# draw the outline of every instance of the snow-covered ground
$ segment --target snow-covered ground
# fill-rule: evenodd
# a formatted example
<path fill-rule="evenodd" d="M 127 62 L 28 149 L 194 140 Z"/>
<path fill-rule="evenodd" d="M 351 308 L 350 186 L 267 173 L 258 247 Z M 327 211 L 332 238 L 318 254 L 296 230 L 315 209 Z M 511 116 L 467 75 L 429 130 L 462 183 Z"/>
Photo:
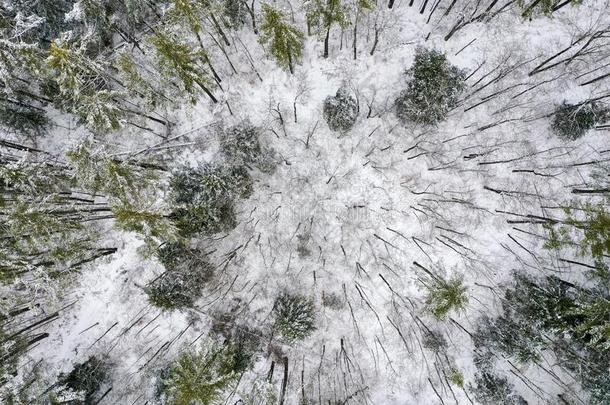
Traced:
<path fill-rule="evenodd" d="M 252 381 L 266 379 L 272 360 L 279 364 L 284 355 L 290 360 L 286 403 L 297 404 L 304 393 L 311 403 L 350 400 L 354 403 L 392 404 L 470 403 L 465 390 L 448 384 L 444 375 L 447 365 L 461 371 L 468 385 L 474 374 L 471 339 L 478 317 L 497 313 L 500 304 L 493 288 L 508 280 L 515 269 L 530 265 L 540 269 L 557 259 L 506 219 L 515 219 L 504 212 L 542 214 L 540 205 L 570 199 L 570 189 L 589 175 L 589 166 L 567 167 L 574 163 L 608 158 L 608 130 L 592 131 L 575 142 L 562 141 L 551 133 L 548 114 L 564 100 L 576 102 L 608 92 L 606 82 L 580 87 L 570 66 L 529 77 L 528 72 L 548 56 L 568 45 L 577 33 L 610 23 L 605 1 L 586 2 L 578 7 L 565 7 L 553 16 L 524 20 L 512 8 L 489 22 L 471 23 L 445 42 L 449 21 L 426 23 L 427 15 L 401 1 L 383 12 L 388 25 L 373 56 L 369 56 L 372 32 L 361 32 L 359 59 L 353 60 L 349 41 L 339 50 L 339 29 L 333 30 L 331 58 L 322 59 L 322 42 L 308 37 L 302 62 L 293 76 L 274 65 L 249 29 L 234 33 L 249 51 L 262 80 L 252 71 L 238 40 L 230 53 L 240 73 L 225 77 L 221 103 L 213 106 L 205 100 L 180 112 L 171 136 L 189 133 L 174 142 L 175 146 L 156 153 L 173 167 L 223 159 L 217 148 L 218 135 L 212 124 L 232 125 L 246 119 L 264 129 L 262 143 L 274 150 L 279 163 L 272 174 L 254 171 L 254 195 L 238 204 L 238 226 L 233 231 L 201 242 L 217 266 L 217 278 L 193 310 L 168 312 L 150 306 L 142 287 L 164 270 L 158 262 L 141 256 L 138 235 L 109 230 L 107 240 L 120 248 L 117 253 L 86 268 L 65 302 L 77 301 L 58 320 L 46 327 L 51 336 L 28 354 L 34 360 L 44 359 L 45 373 L 52 376 L 95 354 L 107 354 L 113 365 L 113 389 L 103 401 L 109 404 L 145 404 L 154 390 L 155 371 L 207 334 L 215 317 L 234 310 L 237 323 L 267 332 L 274 300 L 282 290 L 312 296 L 319 311 L 314 334 L 292 346 L 271 342 L 225 403 L 234 403 L 251 389 Z M 450 62 L 471 73 L 464 101 L 437 127 L 403 126 L 392 112 L 392 102 L 406 85 L 403 73 L 412 63 L 418 45 L 445 52 Z M 421 281 L 428 276 L 414 262 L 443 276 L 463 275 L 470 299 L 466 310 L 439 322 L 424 309 L 425 292 Z M 360 112 L 355 128 L 342 136 L 329 130 L 322 116 L 322 101 L 344 84 L 357 95 Z M 553 403 L 555 395 L 566 390 L 538 369 L 518 370 L 544 389 L 544 396 L 513 375 L 510 380 L 530 403 Z M 128 129 L 107 139 L 117 153 L 135 152 L 160 140 Z M 41 141 L 41 148 L 60 151 L 88 134 L 64 129 Z M 427 330 L 438 331 L 448 340 L 447 354 L 435 353 L 421 343 Z M 522 63 L 494 84 L 483 86 L 499 73 Z M 337 306 L 322 305 L 326 296 L 337 296 Z M 271 381 L 279 392 L 282 376 L 278 370 Z M 485 97 L 503 89 L 503 94 L 475 107 Z M 500 358 L 498 365 L 510 372 L 511 366 Z M 548 79 L 533 92 L 519 93 Z M 514 171 L 533 170 L 553 177 Z M 543 252 L 533 258 L 525 249 Z"/>

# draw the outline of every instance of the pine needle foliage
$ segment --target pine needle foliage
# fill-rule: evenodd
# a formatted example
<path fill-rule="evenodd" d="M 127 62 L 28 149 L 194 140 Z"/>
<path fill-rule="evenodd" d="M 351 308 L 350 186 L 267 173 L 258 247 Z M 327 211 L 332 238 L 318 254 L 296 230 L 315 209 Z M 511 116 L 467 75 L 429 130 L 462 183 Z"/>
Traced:
<path fill-rule="evenodd" d="M 457 105 L 459 95 L 465 88 L 465 72 L 450 64 L 444 54 L 434 50 L 422 48 L 416 50 L 414 65 L 405 72 L 408 80 L 407 90 L 403 90 L 395 102 L 396 114 L 403 123 L 410 122 L 426 125 L 434 125 L 444 120 L 451 108 Z"/>
<path fill-rule="evenodd" d="M 164 245 L 158 251 L 158 258 L 165 267 L 166 272 L 152 282 L 145 290 L 151 303 L 160 308 L 168 310 L 181 309 L 192 307 L 195 301 L 200 297 L 205 286 L 213 277 L 214 269 L 207 259 L 207 255 L 202 251 L 188 247 L 182 242 L 172 242 Z"/>
<path fill-rule="evenodd" d="M 337 91 L 335 96 L 330 96 L 325 99 L 323 106 L 323 115 L 330 129 L 337 132 L 345 133 L 353 127 L 358 117 L 358 107 L 356 99 L 350 95 L 347 89 L 341 86 Z"/>
<path fill-rule="evenodd" d="M 275 320 L 275 328 L 280 334 L 285 339 L 289 342 L 294 342 L 308 337 L 315 329 L 315 323 L 316 315 L 314 302 L 309 298 L 299 295 L 294 295 L 283 293 L 277 298 L 274 306 Z"/>
<path fill-rule="evenodd" d="M 552 130 L 561 138 L 565 140 L 575 140 L 580 138 L 590 129 L 594 127 L 597 123 L 602 122 L 610 116 L 607 110 L 599 104 L 594 102 L 588 102 L 577 104 L 571 104 L 564 101 L 561 105 L 556 108 L 551 126 Z"/>
<path fill-rule="evenodd" d="M 276 8 L 268 4 L 263 4 L 263 21 L 260 28 L 261 32 L 261 42 L 269 46 L 269 51 L 276 60 L 280 66 L 289 68 L 290 73 L 294 73 L 294 65 L 300 61 L 302 54 L 303 42 L 304 34 L 299 30 L 288 23 L 283 12 Z"/>
<path fill-rule="evenodd" d="M 223 393 L 235 383 L 248 364 L 238 361 L 239 355 L 238 351 L 234 345 L 227 343 L 223 344 L 211 344 L 198 351 L 186 351 L 166 370 L 160 384 L 160 396 L 164 404 L 171 405 L 211 405 L 222 399 Z"/>
<path fill-rule="evenodd" d="M 457 275 L 447 280 L 439 278 L 433 280 L 431 284 L 426 284 L 426 288 L 428 292 L 426 299 L 426 304 L 430 312 L 439 320 L 445 319 L 450 311 L 460 311 L 464 310 L 468 302 L 467 287 L 463 285 L 463 276 Z"/>
<path fill-rule="evenodd" d="M 252 192 L 252 181 L 248 172 L 242 167 L 228 167 L 209 165 L 204 165 L 197 169 L 185 168 L 176 171 L 170 180 L 170 186 L 174 208 L 170 216 L 184 237 L 198 234 L 209 235 L 233 229 L 236 225 L 234 206 L 239 199 L 249 197 Z"/>
<path fill-rule="evenodd" d="M 52 403 L 61 404 L 87 405 L 95 403 L 101 387 L 106 381 L 108 377 L 109 366 L 104 362 L 96 357 L 92 356 L 86 362 L 76 364 L 69 373 L 60 375 L 55 389 L 51 396 Z"/>

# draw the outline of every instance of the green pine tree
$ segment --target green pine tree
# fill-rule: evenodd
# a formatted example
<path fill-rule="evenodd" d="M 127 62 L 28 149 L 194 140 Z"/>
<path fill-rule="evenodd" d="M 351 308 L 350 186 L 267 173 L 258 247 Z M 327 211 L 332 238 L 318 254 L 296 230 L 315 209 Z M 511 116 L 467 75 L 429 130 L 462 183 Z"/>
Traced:
<path fill-rule="evenodd" d="M 292 26 L 287 22 L 284 14 L 278 9 L 267 4 L 263 4 L 263 22 L 261 26 L 261 42 L 269 46 L 269 51 L 277 61 L 280 66 L 289 68 L 290 73 L 294 73 L 294 64 L 299 62 L 302 56 L 303 40 L 304 34 L 296 28 Z"/>

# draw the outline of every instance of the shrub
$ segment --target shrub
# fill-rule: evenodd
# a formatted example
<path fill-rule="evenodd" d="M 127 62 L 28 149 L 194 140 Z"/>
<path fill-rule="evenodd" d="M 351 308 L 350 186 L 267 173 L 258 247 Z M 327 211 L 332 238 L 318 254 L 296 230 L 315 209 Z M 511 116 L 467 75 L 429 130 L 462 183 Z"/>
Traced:
<path fill-rule="evenodd" d="M 608 111 L 597 103 L 588 102 L 577 104 L 570 104 L 564 101 L 561 105 L 556 108 L 551 126 L 553 131 L 561 138 L 567 140 L 575 140 L 583 136 L 586 131 L 594 127 L 597 123 L 605 120 L 608 115 Z"/>
<path fill-rule="evenodd" d="M 263 148 L 260 144 L 259 138 L 260 136 L 260 129 L 247 123 L 244 123 L 231 127 L 224 132 L 221 142 L 221 150 L 231 164 L 236 166 L 253 165 L 263 172 L 268 173 L 272 172 L 275 167 L 275 164 L 272 151 Z"/>
<path fill-rule="evenodd" d="M 346 89 L 342 87 L 337 92 L 335 96 L 330 96 L 325 99 L 323 107 L 323 115 L 331 131 L 346 132 L 352 128 L 356 121 L 358 116 L 358 106 L 356 100 L 350 95 Z"/>
<path fill-rule="evenodd" d="M 199 351 L 191 351 L 185 352 L 166 370 L 162 374 L 159 386 L 159 394 L 164 404 L 181 405 L 209 405 L 221 399 L 223 391 L 233 385 L 248 365 L 239 361 L 239 350 L 231 344 L 214 344 Z"/>
<path fill-rule="evenodd" d="M 405 72 L 409 80 L 407 89 L 403 91 L 395 101 L 396 113 L 401 122 L 413 122 L 418 124 L 433 125 L 443 120 L 451 109 L 457 105 L 459 94 L 465 89 L 465 71 L 459 69 L 448 62 L 445 55 L 434 50 L 419 48 L 416 52 L 414 65 Z"/>
<path fill-rule="evenodd" d="M 221 167 L 206 165 L 198 169 L 182 169 L 173 175 L 170 182 L 173 203 L 177 206 L 169 216 L 184 236 L 191 236 L 197 234 L 209 235 L 233 229 L 236 225 L 234 206 L 235 201 L 240 198 L 247 198 L 252 192 L 252 180 L 244 167 Z"/>
<path fill-rule="evenodd" d="M 284 293 L 277 298 L 274 307 L 275 317 L 275 327 L 282 337 L 291 342 L 304 339 L 312 333 L 315 329 L 315 307 L 312 300 L 303 296 L 297 295 L 290 295 Z"/>
<path fill-rule="evenodd" d="M 426 304 L 433 315 L 438 319 L 444 319 L 451 310 L 463 310 L 468 303 L 467 288 L 463 284 L 463 278 L 460 276 L 456 276 L 448 280 L 436 279 L 431 284 L 426 286 L 428 290 L 428 294 L 426 300 Z"/>
<path fill-rule="evenodd" d="M 145 290 L 151 303 L 158 307 L 170 310 L 191 307 L 201 295 L 204 285 L 213 277 L 213 267 L 207 260 L 205 253 L 188 247 L 178 243 L 168 243 L 159 250 L 158 254 L 159 260 L 166 266 L 166 272 L 152 282 Z"/>

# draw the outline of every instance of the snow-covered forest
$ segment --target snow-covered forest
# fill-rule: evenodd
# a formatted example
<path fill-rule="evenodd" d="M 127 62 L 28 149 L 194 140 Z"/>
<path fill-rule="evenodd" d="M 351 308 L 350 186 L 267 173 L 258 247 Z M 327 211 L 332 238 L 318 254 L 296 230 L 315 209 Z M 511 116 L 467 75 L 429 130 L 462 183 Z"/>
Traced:
<path fill-rule="evenodd" d="M 0 404 L 236 405 L 610 404 L 610 5 L 608 0 L 0 0 Z"/>

